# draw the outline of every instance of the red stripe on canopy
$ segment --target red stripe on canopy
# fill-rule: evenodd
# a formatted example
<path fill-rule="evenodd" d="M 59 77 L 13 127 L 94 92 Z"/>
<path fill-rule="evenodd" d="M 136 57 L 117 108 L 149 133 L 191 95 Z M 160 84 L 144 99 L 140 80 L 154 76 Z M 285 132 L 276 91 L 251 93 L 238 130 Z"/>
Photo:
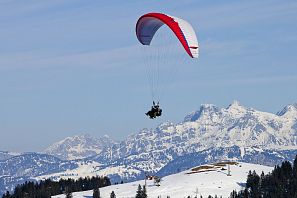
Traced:
<path fill-rule="evenodd" d="M 158 20 L 162 22 L 168 26 L 174 33 L 181 43 L 186 51 L 189 55 L 189 56 L 193 58 L 193 56 L 191 52 L 187 41 L 179 25 L 176 21 L 173 20 L 175 19 L 167 15 L 160 13 L 149 13 L 140 17 L 137 22 L 136 27 L 136 34 L 138 39 L 141 43 L 145 45 L 143 41 L 139 31 L 141 27 L 139 27 L 143 20 L 149 18 L 153 18 Z M 157 31 L 157 30 L 159 27 L 155 30 Z"/>

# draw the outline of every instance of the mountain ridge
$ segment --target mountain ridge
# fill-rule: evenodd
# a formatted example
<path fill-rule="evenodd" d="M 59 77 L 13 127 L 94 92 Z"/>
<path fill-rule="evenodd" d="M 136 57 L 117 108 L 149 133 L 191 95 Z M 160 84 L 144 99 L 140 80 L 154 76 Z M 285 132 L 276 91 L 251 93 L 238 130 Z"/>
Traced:
<path fill-rule="evenodd" d="M 116 164 L 120 166 L 127 164 L 134 167 L 141 167 L 145 171 L 157 172 L 169 162 L 180 156 L 213 148 L 226 148 L 236 146 L 239 148 L 250 148 L 254 147 L 272 151 L 290 149 L 297 149 L 297 112 L 289 117 L 280 116 L 276 114 L 259 111 L 252 108 L 247 108 L 235 101 L 226 108 L 220 108 L 211 104 L 207 104 L 201 105 L 200 109 L 185 116 L 184 121 L 176 124 L 169 122 L 162 123 L 154 129 L 142 129 L 139 133 L 131 135 L 120 143 L 110 148 L 106 149 L 98 155 L 91 158 L 93 160 L 101 163 L 105 162 L 108 164 Z"/>
<path fill-rule="evenodd" d="M 85 158 L 99 154 L 105 147 L 109 147 L 113 145 L 118 143 L 107 135 L 105 135 L 100 138 L 95 138 L 88 134 L 84 134 L 82 135 L 76 135 L 71 137 L 67 137 L 55 143 L 54 143 L 47 148 L 46 148 L 44 152 L 55 156 L 61 159 L 66 160 L 72 160 Z"/>
<path fill-rule="evenodd" d="M 28 177 L 38 179 L 42 178 L 79 177 L 82 170 L 84 170 L 84 175 L 88 174 L 93 175 L 105 175 L 111 177 L 113 182 L 128 181 L 133 181 L 143 177 L 145 172 L 165 174 L 174 172 L 179 168 L 186 167 L 187 164 L 181 163 L 176 163 L 178 159 L 183 159 L 186 163 L 191 161 L 197 165 L 200 163 L 209 163 L 217 161 L 223 155 L 226 160 L 233 159 L 240 161 L 248 161 L 265 163 L 270 165 L 279 163 L 282 160 L 292 160 L 292 155 L 297 154 L 297 112 L 294 105 L 288 105 L 283 109 L 287 109 L 284 114 L 276 114 L 264 112 L 251 108 L 247 108 L 235 101 L 226 108 L 220 108 L 214 105 L 205 104 L 200 106 L 199 110 L 192 112 L 185 116 L 184 120 L 179 123 L 165 122 L 160 124 L 154 129 L 142 129 L 137 133 L 129 135 L 125 140 L 113 143 L 102 148 L 98 155 L 93 153 L 86 158 L 71 161 L 54 158 L 50 155 L 47 155 L 45 160 L 41 155 L 37 155 L 33 158 L 35 162 L 23 156 L 16 159 L 22 159 L 18 162 L 28 165 L 29 170 L 25 169 L 19 171 L 14 169 L 6 175 L 0 174 L 0 181 L 3 176 L 10 176 L 12 181 L 18 181 Z M 70 140 L 77 140 L 75 144 L 67 143 L 61 148 L 73 148 L 70 146 L 85 145 L 87 150 L 91 144 L 80 144 L 88 138 L 84 137 L 82 138 L 70 138 Z M 0 173 L 4 171 L 9 166 L 14 166 L 15 161 L 10 161 L 7 159 L 2 162 L 10 162 L 5 166 L 0 163 Z M 54 160 L 54 167 L 48 167 L 50 161 Z M 58 149 L 58 151 L 64 151 L 68 153 L 70 149 Z M 33 166 L 33 170 L 29 169 L 31 162 Z M 41 169 L 35 164 L 40 164 L 43 168 Z M 11 181 L 8 185 L 14 185 Z M 193 156 L 197 157 L 193 161 Z M 67 170 L 64 169 L 68 166 Z"/>

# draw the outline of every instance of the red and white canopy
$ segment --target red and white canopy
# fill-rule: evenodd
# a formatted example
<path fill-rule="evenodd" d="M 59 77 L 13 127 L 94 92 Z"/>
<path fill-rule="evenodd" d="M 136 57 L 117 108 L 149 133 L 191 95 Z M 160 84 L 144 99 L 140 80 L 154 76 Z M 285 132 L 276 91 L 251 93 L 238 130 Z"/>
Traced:
<path fill-rule="evenodd" d="M 199 49 L 198 42 L 195 32 L 192 26 L 186 21 L 182 19 L 164 14 L 160 13 L 149 13 L 140 17 L 136 25 L 136 34 L 139 41 L 144 45 L 150 45 L 152 39 L 159 28 L 164 24 L 168 26 L 174 33 L 179 40 L 190 57 L 194 58 L 198 58 L 199 53 Z"/>

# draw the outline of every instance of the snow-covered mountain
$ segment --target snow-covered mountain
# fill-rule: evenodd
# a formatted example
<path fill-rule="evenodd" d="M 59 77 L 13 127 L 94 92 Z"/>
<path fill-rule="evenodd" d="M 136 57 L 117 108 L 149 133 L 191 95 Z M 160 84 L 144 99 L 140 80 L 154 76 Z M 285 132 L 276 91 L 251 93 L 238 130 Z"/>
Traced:
<path fill-rule="evenodd" d="M 57 157 L 61 159 L 66 160 L 80 159 L 100 154 L 103 149 L 111 146 L 117 143 L 117 142 L 112 139 L 107 135 L 104 135 L 104 136 L 100 138 L 96 138 L 89 135 L 90 134 L 87 134 L 83 135 L 77 135 L 72 137 L 68 137 L 58 142 L 57 142 L 45 149 L 45 153 L 56 156 Z"/>
<path fill-rule="evenodd" d="M 35 177 L 36 180 L 43 180 L 49 178 L 56 181 L 69 178 L 76 179 L 80 177 L 93 176 L 108 176 L 113 182 L 119 182 L 123 181 L 125 182 L 138 180 L 144 177 L 146 171 L 162 177 L 189 169 L 191 167 L 207 163 L 219 162 L 226 160 L 232 160 L 237 162 L 242 161 L 260 164 L 267 164 L 273 167 L 275 164 L 279 164 L 284 161 L 293 161 L 297 153 L 297 150 L 263 150 L 257 147 L 251 148 L 241 148 L 237 146 L 226 148 L 211 148 L 198 152 L 186 154 L 175 158 L 171 161 L 170 161 L 157 172 L 149 169 L 143 169 L 143 167 L 138 167 L 137 164 L 145 164 L 146 160 L 130 161 L 127 159 L 116 160 L 109 164 L 104 164 L 93 161 L 92 160 L 78 161 L 78 166 L 73 169 L 69 169 L 65 171 L 57 172 L 49 174 L 45 174 Z"/>
<path fill-rule="evenodd" d="M 199 152 L 210 149 L 210 150 L 236 146 L 240 148 L 236 158 L 244 160 L 243 156 L 250 151 L 261 149 L 269 152 L 273 154 L 274 151 L 283 150 L 292 150 L 297 149 L 297 109 L 295 104 L 286 106 L 280 113 L 276 114 L 258 111 L 254 109 L 245 107 L 239 104 L 236 100 L 226 108 L 220 108 L 214 105 L 206 104 L 201 106 L 199 110 L 191 113 L 185 117 L 183 122 L 176 124 L 168 122 L 160 124 L 156 129 L 143 129 L 138 133 L 130 136 L 119 144 L 115 145 L 111 148 L 104 149 L 100 154 L 90 159 L 101 163 L 105 163 L 112 167 L 123 166 L 139 170 L 151 172 L 157 172 L 169 162 L 179 157 L 187 154 Z M 275 155 L 280 154 L 276 152 L 272 158 L 276 159 Z M 266 158 L 270 164 L 277 161 L 272 162 Z M 218 160 L 213 157 L 213 161 Z"/>
<path fill-rule="evenodd" d="M 191 166 L 195 166 L 200 164 L 216 162 L 223 159 L 231 159 L 237 161 L 243 161 L 269 165 L 273 165 L 285 160 L 292 161 L 297 153 L 297 104 L 287 106 L 277 114 L 258 111 L 254 109 L 244 107 L 235 101 L 226 108 L 220 108 L 214 105 L 206 104 L 201 106 L 199 110 L 191 113 L 185 117 L 183 121 L 176 124 L 168 122 L 162 123 L 155 129 L 143 129 L 139 133 L 131 135 L 119 143 L 108 140 L 104 147 L 100 147 L 104 143 L 95 141 L 91 138 L 85 137 L 79 137 L 67 138 L 51 147 L 47 152 L 62 158 L 81 158 L 85 156 L 92 156 L 73 162 L 69 161 L 71 166 L 67 169 L 61 168 L 63 163 L 68 161 L 63 161 L 53 163 L 53 167 L 48 171 L 41 169 L 36 165 L 36 161 L 42 161 L 42 155 L 29 162 L 26 158 L 16 158 L 21 160 L 16 163 L 21 165 L 23 159 L 28 168 L 19 170 L 15 169 L 11 172 L 7 172 L 5 168 L 13 167 L 15 162 L 10 159 L 3 160 L 0 165 L 0 176 L 3 175 L 16 178 L 29 176 L 36 179 L 51 178 L 56 179 L 68 177 L 76 178 L 81 176 L 90 175 L 106 175 L 110 177 L 113 182 L 128 181 L 134 181 L 144 177 L 144 172 L 156 173 L 163 176 L 185 170 Z M 1 164 L 6 162 L 7 166 Z"/>
<path fill-rule="evenodd" d="M 4 161 L 0 161 L 0 173 L 1 175 L 20 176 L 27 176 L 32 177 L 30 176 L 40 175 L 52 172 L 70 169 L 77 167 L 77 165 L 75 165 L 70 161 L 64 161 L 51 155 L 34 153 L 28 153 L 10 158 Z"/>
<path fill-rule="evenodd" d="M 5 151 L 0 151 L 0 161 L 8 159 L 17 155 L 20 155 L 20 153 L 16 153 Z"/>
<path fill-rule="evenodd" d="M 199 196 L 208 197 L 208 195 L 216 195 L 221 196 L 224 198 L 229 197 L 230 193 L 234 190 L 238 191 L 244 188 L 247 176 L 249 170 L 254 170 L 260 175 L 262 171 L 267 174 L 267 173 L 272 171 L 273 167 L 270 167 L 261 165 L 245 163 L 239 163 L 231 165 L 230 164 L 231 176 L 228 176 L 227 165 L 221 164 L 211 164 L 198 167 L 194 167 L 188 170 L 162 178 L 160 186 L 155 186 L 152 180 L 147 180 L 147 191 L 148 197 L 165 197 L 169 196 L 172 198 L 178 198 L 192 196 L 190 197 Z M 135 197 L 137 188 L 139 184 L 143 186 L 145 183 L 144 179 L 135 182 L 110 186 L 102 188 L 100 188 L 100 195 L 103 197 L 110 197 L 110 193 L 114 191 L 117 197 Z M 79 192 L 73 193 L 73 198 L 77 198 L 92 197 L 93 190 L 89 191 Z M 53 198 L 60 198 L 65 197 L 65 195 L 58 195 Z"/>
<path fill-rule="evenodd" d="M 41 175 L 53 173 L 58 172 L 63 172 L 69 169 L 74 169 L 78 167 L 78 163 L 74 161 L 64 161 L 56 157 L 49 155 L 45 154 L 33 153 L 27 153 L 18 155 L 2 161 L 0 161 L 0 194 L 7 190 L 11 190 L 17 184 L 27 180 L 34 180 L 34 177 Z"/>

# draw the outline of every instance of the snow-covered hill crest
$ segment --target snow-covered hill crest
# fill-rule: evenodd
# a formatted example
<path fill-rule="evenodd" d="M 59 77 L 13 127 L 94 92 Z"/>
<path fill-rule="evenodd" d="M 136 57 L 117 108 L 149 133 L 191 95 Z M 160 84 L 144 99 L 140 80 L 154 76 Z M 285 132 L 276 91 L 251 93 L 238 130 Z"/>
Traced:
<path fill-rule="evenodd" d="M 60 141 L 55 143 L 46 149 L 45 152 L 48 154 L 50 154 L 60 158 L 60 159 L 67 160 L 80 159 L 88 157 L 95 155 L 100 154 L 103 149 L 111 146 L 117 143 L 117 142 L 112 139 L 107 135 L 104 135 L 104 136 L 100 138 L 96 138 L 89 135 L 90 134 L 86 134 L 84 135 L 77 135 L 72 137 L 68 137 Z"/>
<path fill-rule="evenodd" d="M 199 196 L 208 197 L 209 194 L 213 196 L 217 195 L 225 198 L 229 196 L 234 189 L 238 191 L 243 189 L 245 185 L 247 176 L 249 170 L 254 170 L 260 175 L 262 171 L 266 174 L 272 171 L 273 167 L 269 167 L 261 165 L 245 163 L 230 163 L 230 169 L 231 171 L 228 177 L 228 167 L 226 163 L 221 163 L 217 164 L 209 164 L 197 167 L 192 167 L 191 169 L 175 174 L 164 177 L 161 180 L 160 186 L 155 186 L 152 180 L 147 180 L 147 193 L 148 197 L 165 197 L 178 198 L 191 196 L 192 197 Z M 110 193 L 114 191 L 117 197 L 135 197 L 137 188 L 140 183 L 141 186 L 145 185 L 145 180 L 140 180 L 134 182 L 100 188 L 100 195 L 103 197 L 110 197 Z M 78 192 L 73 193 L 73 197 L 76 198 L 92 197 L 93 190 L 90 191 Z M 66 195 L 58 195 L 53 198 L 62 198 Z"/>

